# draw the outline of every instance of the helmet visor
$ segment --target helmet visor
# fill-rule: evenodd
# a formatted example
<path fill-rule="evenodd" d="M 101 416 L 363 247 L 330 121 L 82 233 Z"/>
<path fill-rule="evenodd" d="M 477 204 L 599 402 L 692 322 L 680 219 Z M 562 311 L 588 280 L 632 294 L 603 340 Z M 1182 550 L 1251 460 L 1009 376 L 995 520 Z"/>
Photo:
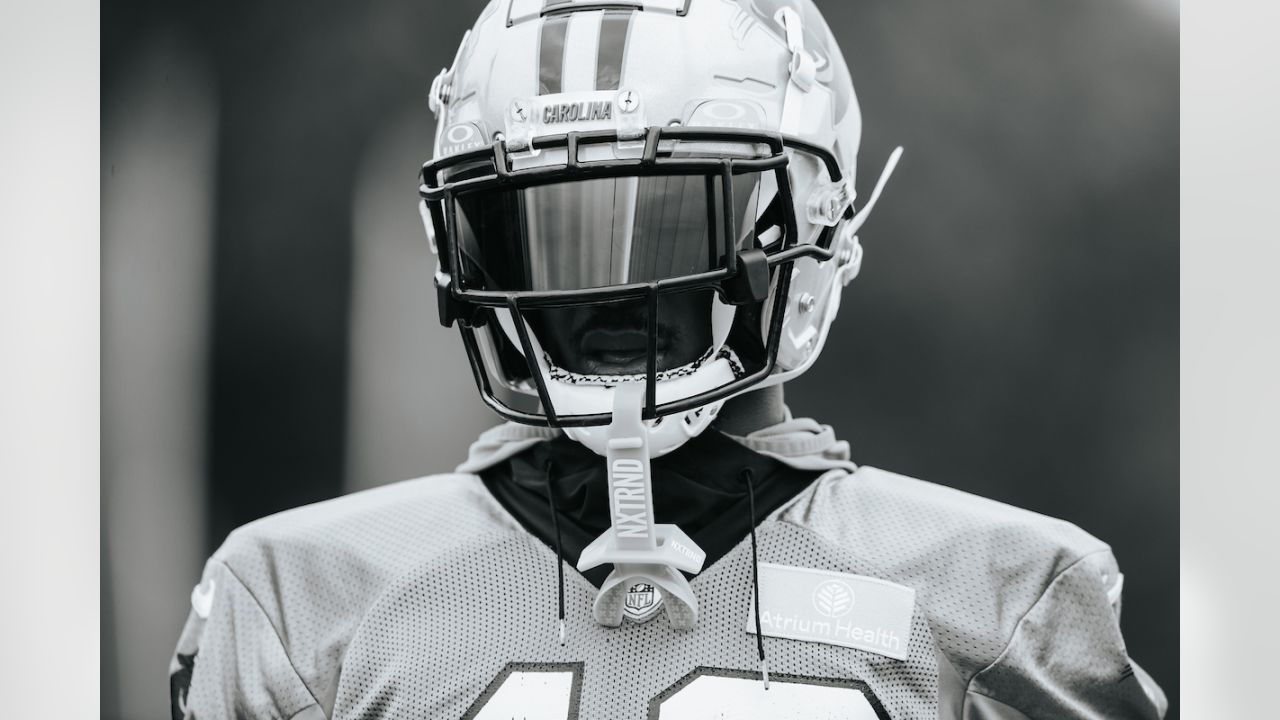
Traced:
<path fill-rule="evenodd" d="M 495 291 L 557 291 L 590 289 L 667 280 L 724 269 L 730 252 L 755 246 L 757 226 L 762 210 L 777 192 L 773 174 L 753 171 L 729 176 L 700 174 L 608 177 L 519 187 L 497 187 L 458 193 L 454 201 L 459 278 L 464 289 Z"/>

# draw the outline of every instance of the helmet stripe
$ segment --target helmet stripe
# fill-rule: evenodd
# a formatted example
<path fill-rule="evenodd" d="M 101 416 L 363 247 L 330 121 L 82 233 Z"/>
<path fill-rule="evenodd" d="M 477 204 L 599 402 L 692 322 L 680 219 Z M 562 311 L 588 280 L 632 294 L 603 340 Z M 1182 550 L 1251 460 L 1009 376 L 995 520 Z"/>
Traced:
<path fill-rule="evenodd" d="M 620 90 L 622 70 L 624 63 L 627 40 L 635 11 L 606 11 L 601 25 L 597 57 L 595 90 Z"/>
<path fill-rule="evenodd" d="M 570 15 L 558 15 L 545 18 L 542 22 L 539 43 L 539 95 L 561 93 L 566 32 Z"/>

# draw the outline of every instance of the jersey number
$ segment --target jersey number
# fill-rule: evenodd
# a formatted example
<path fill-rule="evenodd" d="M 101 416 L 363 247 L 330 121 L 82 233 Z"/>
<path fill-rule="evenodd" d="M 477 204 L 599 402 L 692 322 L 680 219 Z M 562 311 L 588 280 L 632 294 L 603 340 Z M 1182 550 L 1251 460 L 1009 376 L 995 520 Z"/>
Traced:
<path fill-rule="evenodd" d="M 786 675 L 772 675 L 770 689 L 766 691 L 757 673 L 709 668 L 698 668 L 649 701 L 648 720 L 696 720 L 725 717 L 741 720 L 780 720 L 821 718 L 825 720 L 888 720 L 888 716 L 864 683 L 852 680 L 836 680 Z M 582 685 L 582 664 L 542 664 L 512 663 L 505 668 L 465 714 L 463 720 L 576 720 L 579 716 Z"/>

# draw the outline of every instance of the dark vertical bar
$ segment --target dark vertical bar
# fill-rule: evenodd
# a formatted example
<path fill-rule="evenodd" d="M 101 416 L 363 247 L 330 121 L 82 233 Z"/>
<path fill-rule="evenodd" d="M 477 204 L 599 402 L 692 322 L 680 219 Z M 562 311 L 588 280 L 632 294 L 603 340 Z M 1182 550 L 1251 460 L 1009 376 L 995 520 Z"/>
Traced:
<path fill-rule="evenodd" d="M 659 125 L 650 128 L 647 134 L 642 159 L 643 164 L 650 165 L 655 163 L 660 139 L 661 139 L 662 129 Z"/>
<path fill-rule="evenodd" d="M 568 132 L 566 138 L 566 162 L 567 168 L 571 170 L 579 167 L 578 144 L 579 134 L 576 132 Z"/>
<path fill-rule="evenodd" d="M 528 329 L 519 306 L 519 301 L 512 295 L 508 300 L 508 309 L 511 314 L 524 355 L 526 359 L 548 422 L 553 427 L 559 427 L 558 417 L 546 387 L 529 335 Z"/>
<path fill-rule="evenodd" d="M 627 42 L 634 12 L 630 10 L 624 11 L 606 11 L 601 23 L 598 47 L 595 90 L 618 90 L 621 86 L 621 79 L 626 53 Z"/>
<path fill-rule="evenodd" d="M 775 364 L 787 304 L 785 300 L 788 296 L 790 282 L 794 263 L 788 262 L 780 265 L 773 269 L 774 279 L 770 282 L 776 282 L 776 286 L 773 291 L 775 300 L 773 310 L 773 316 L 770 320 L 770 326 L 765 348 L 765 365 L 763 369 L 764 373 L 770 373 Z M 778 303 L 778 298 L 784 299 Z"/>
<path fill-rule="evenodd" d="M 562 92 L 564 45 L 569 15 L 558 15 L 543 19 L 539 43 L 539 95 L 553 94 Z"/>
<path fill-rule="evenodd" d="M 771 284 L 777 283 L 772 290 L 775 300 L 765 351 L 765 371 L 771 372 L 775 364 L 787 302 L 777 302 L 777 298 L 787 298 L 794 265 L 794 261 L 778 265 L 772 272 Z M 786 222 L 785 234 L 782 244 L 782 250 L 795 245 L 798 241 L 798 228 L 794 202 L 786 166 L 776 169 L 778 191 Z"/>
<path fill-rule="evenodd" d="M 721 179 L 723 190 L 723 216 L 725 228 L 725 240 L 726 268 L 731 271 L 736 270 L 736 222 L 734 204 L 732 161 L 727 159 L 722 166 Z"/>
<path fill-rule="evenodd" d="M 289 16 L 278 5 L 256 4 L 225 16 L 200 12 L 218 83 L 218 124 L 207 397 L 207 544 L 219 546 L 232 529 L 264 515 L 342 494 L 346 459 L 353 202 L 358 167 L 368 148 L 365 140 L 402 101 L 402 90 L 380 79 L 390 71 L 366 41 L 375 39 L 358 31 L 341 53 L 342 62 L 361 71 L 340 75 L 307 71 L 335 63 L 333 44 L 309 45 L 294 38 L 241 32 L 247 27 L 268 26 Z M 336 5 L 319 8 L 308 20 L 319 33 L 360 30 L 356 12 Z M 280 77 L 294 78 L 297 92 L 279 93 L 275 85 Z M 299 133 L 298 117 L 325 117 Z"/>
<path fill-rule="evenodd" d="M 776 169 L 778 190 L 787 221 L 786 232 L 782 245 L 783 249 L 790 247 L 798 242 L 798 228 L 793 197 L 788 176 L 785 167 Z"/>
<path fill-rule="evenodd" d="M 641 415 L 646 419 L 650 419 L 656 416 L 656 395 L 657 337 L 658 289 L 656 284 L 651 284 L 648 289 L 647 302 L 648 307 L 646 324 L 647 340 L 646 395 L 645 410 Z"/>
<path fill-rule="evenodd" d="M 459 329 L 473 375 L 482 393 L 496 400 L 496 396 L 493 392 L 489 377 L 481 359 L 482 355 L 475 337 L 475 329 L 459 323 L 457 325 Z"/>
<path fill-rule="evenodd" d="M 448 191 L 442 201 L 447 231 L 449 259 L 450 267 L 447 268 L 451 276 L 451 293 L 457 290 L 468 289 L 464 281 L 462 260 L 461 241 L 458 234 L 457 221 L 457 206 L 452 193 Z"/>
<path fill-rule="evenodd" d="M 717 223 L 715 181 L 714 176 L 709 175 L 704 178 L 704 190 L 707 207 L 707 238 L 709 258 L 708 270 L 717 269 L 719 264 L 716 227 Z"/>
<path fill-rule="evenodd" d="M 492 146 L 494 157 L 493 161 L 496 175 L 500 178 L 505 178 L 508 174 L 510 169 L 504 143 L 495 141 Z"/>

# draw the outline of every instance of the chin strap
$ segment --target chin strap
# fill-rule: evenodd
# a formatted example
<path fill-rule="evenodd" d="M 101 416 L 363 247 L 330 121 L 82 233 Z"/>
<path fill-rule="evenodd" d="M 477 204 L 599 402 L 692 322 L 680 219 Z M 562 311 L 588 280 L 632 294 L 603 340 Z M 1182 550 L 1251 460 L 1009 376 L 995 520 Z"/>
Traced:
<path fill-rule="evenodd" d="M 900 145 L 891 154 L 866 204 L 843 226 L 839 228 L 838 248 L 840 265 L 835 278 L 841 286 L 847 286 L 860 272 L 863 250 L 856 234 L 869 217 L 889 179 L 895 170 L 904 149 Z M 834 292 L 830 297 L 832 302 L 838 302 L 839 294 Z"/>
<path fill-rule="evenodd" d="M 903 148 L 899 145 L 891 153 L 872 192 L 863 208 L 850 220 L 848 229 L 845 231 L 850 234 L 856 233 L 868 218 L 889 179 L 892 175 L 903 153 Z"/>
<path fill-rule="evenodd" d="M 665 613 L 671 626 L 676 629 L 691 629 L 697 621 L 698 609 L 696 597 L 682 572 L 695 573 L 700 572 L 707 555 L 676 525 L 654 523 L 648 435 L 642 420 L 644 385 L 629 383 L 618 386 L 614 392 L 613 422 L 610 426 L 606 457 L 612 527 L 582 551 L 577 567 L 582 572 L 610 562 L 615 567 L 601 587 L 593 607 L 593 615 L 600 625 L 616 627 L 622 624 L 626 592 L 636 583 L 650 584 L 661 591 Z"/>

